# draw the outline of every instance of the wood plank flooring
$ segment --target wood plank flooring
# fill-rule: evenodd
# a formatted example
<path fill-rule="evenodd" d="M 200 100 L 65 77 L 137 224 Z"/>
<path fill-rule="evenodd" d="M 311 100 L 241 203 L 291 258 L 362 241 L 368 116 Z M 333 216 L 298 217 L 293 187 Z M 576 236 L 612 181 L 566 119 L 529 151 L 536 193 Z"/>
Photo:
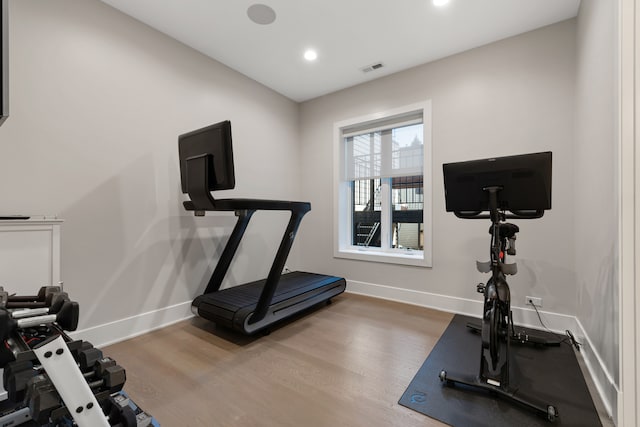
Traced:
<path fill-rule="evenodd" d="M 452 315 L 418 307 L 349 294 L 343 294 L 324 307 L 257 338 L 238 336 L 203 319 L 195 318 L 103 349 L 105 354 L 114 358 L 128 371 L 125 389 L 140 406 L 158 419 L 162 426 L 436 426 L 442 425 L 396 403 L 450 321 Z"/>
<path fill-rule="evenodd" d="M 442 426 L 445 425 L 396 403 L 448 325 L 453 315 L 424 308 L 350 294 L 344 294 L 334 299 L 332 304 L 311 312 L 275 330 L 269 336 L 243 337 L 217 327 L 204 319 L 194 318 L 142 336 L 104 348 L 104 353 L 116 359 L 128 371 L 125 389 L 138 404 L 157 419 L 163 427 L 228 426 L 403 426 Z"/>

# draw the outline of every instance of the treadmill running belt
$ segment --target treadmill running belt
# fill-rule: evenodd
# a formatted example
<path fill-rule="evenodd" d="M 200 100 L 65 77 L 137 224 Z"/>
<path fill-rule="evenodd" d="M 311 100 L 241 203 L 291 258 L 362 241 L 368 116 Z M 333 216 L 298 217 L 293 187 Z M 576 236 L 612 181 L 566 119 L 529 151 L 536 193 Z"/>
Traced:
<path fill-rule="evenodd" d="M 283 319 L 299 311 L 328 300 L 332 297 L 344 291 L 346 283 L 342 278 L 306 272 L 292 272 L 281 276 L 272 300 L 267 317 L 253 325 L 248 323 L 249 317 L 253 312 L 263 289 L 266 279 L 260 280 L 199 296 L 193 302 L 193 306 L 197 308 L 197 314 L 216 323 L 239 330 L 244 333 L 252 333 L 279 320 Z"/>

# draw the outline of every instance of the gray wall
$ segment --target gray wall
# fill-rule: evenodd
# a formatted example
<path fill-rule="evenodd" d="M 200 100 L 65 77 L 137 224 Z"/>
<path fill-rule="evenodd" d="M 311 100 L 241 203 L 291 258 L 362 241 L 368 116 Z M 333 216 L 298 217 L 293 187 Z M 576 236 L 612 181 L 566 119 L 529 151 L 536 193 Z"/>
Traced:
<path fill-rule="evenodd" d="M 10 75 L 11 115 L 0 129 L 0 211 L 31 214 L 56 214 L 65 220 L 62 229 L 62 275 L 70 295 L 81 303 L 81 329 L 190 300 L 203 289 L 207 274 L 236 218 L 228 212 L 198 220 L 182 209 L 177 152 L 177 135 L 225 119 L 232 120 L 237 188 L 225 195 L 299 199 L 298 105 L 243 76 L 95 0 L 13 0 L 9 2 L 10 34 Z M 256 216 L 226 284 L 240 283 L 266 276 L 272 255 L 276 249 L 287 218 L 277 214 Z"/>
<path fill-rule="evenodd" d="M 310 270 L 342 275 L 351 280 L 478 300 L 474 285 L 487 278 L 475 271 L 474 259 L 488 260 L 488 222 L 458 219 L 445 211 L 441 165 L 448 162 L 549 150 L 553 151 L 553 208 L 540 220 L 519 221 L 518 253 L 519 273 L 510 280 L 514 305 L 523 306 L 526 295 L 543 297 L 545 310 L 573 315 L 576 311 L 576 289 L 573 262 L 574 245 L 573 156 L 572 150 L 575 64 L 575 20 L 570 20 L 482 47 L 346 90 L 303 103 L 301 107 L 302 175 L 303 192 L 310 197 L 316 215 L 308 219 L 298 237 L 304 254 L 303 265 Z M 433 227 L 426 232 L 433 232 L 433 268 L 408 267 L 333 258 L 331 233 L 334 209 L 332 171 L 333 122 L 387 110 L 431 98 L 433 111 Z"/>
<path fill-rule="evenodd" d="M 617 91 L 617 32 L 617 15 L 616 2 L 605 2 L 594 0 L 582 0 L 577 26 L 576 110 L 574 155 L 575 173 L 575 216 L 574 220 L 576 281 L 578 285 L 578 307 L 577 316 L 616 384 L 619 384 L 619 313 L 618 298 L 619 294 L 618 247 L 618 213 L 619 191 L 617 180 L 619 173 L 617 143 Z"/>

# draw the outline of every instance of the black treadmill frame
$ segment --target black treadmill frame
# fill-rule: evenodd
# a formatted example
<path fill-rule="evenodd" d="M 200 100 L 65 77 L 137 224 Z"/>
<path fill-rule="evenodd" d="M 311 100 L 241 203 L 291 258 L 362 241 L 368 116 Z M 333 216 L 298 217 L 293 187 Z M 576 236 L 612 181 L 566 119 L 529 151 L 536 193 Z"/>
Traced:
<path fill-rule="evenodd" d="M 220 290 L 221 285 L 248 225 L 253 213 L 259 210 L 265 210 L 288 211 L 292 213 L 256 306 L 247 323 L 251 325 L 259 322 L 264 319 L 267 314 L 299 226 L 303 217 L 311 208 L 310 203 L 290 201 L 255 199 L 214 199 L 209 190 L 209 182 L 211 162 L 207 161 L 207 154 L 187 159 L 187 192 L 191 200 L 183 202 L 184 208 L 189 211 L 194 211 L 196 216 L 204 216 L 205 211 L 234 211 L 238 218 L 237 222 L 206 287 L 204 294 L 214 293 Z"/>

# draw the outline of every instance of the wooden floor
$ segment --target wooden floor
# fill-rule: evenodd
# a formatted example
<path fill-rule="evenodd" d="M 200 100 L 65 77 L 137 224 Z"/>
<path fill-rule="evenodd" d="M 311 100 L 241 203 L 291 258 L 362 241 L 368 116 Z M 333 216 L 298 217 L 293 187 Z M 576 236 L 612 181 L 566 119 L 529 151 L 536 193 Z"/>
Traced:
<path fill-rule="evenodd" d="M 344 293 L 331 304 L 272 331 L 271 335 L 252 338 L 232 334 L 199 317 L 102 349 L 128 370 L 125 389 L 139 406 L 154 416 L 163 427 L 228 426 L 403 426 L 444 426 L 439 422 L 397 404 L 397 402 L 452 318 L 450 314 L 424 308 Z"/>

